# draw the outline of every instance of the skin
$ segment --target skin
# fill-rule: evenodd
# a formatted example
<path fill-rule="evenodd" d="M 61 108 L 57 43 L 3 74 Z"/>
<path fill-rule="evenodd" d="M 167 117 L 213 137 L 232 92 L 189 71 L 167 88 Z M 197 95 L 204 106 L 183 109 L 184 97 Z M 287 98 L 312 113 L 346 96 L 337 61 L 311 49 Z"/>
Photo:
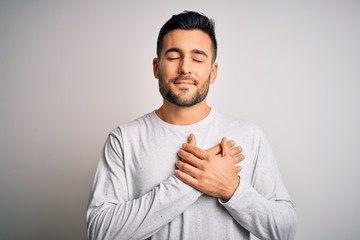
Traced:
<path fill-rule="evenodd" d="M 165 84 L 171 91 L 185 102 L 192 98 L 196 92 L 201 90 L 204 85 L 211 84 L 215 81 L 217 74 L 218 64 L 213 61 L 210 37 L 205 33 L 199 30 L 174 30 L 165 35 L 164 39 L 163 48 L 159 57 L 153 60 L 153 66 L 154 76 Z M 207 104 L 205 99 L 199 103 L 188 107 L 180 107 L 170 102 L 164 98 L 163 104 L 156 112 L 160 118 L 169 123 L 179 125 L 189 125 L 199 121 L 209 114 L 211 109 Z M 175 80 L 180 77 L 194 79 L 192 80 Z M 199 52 L 204 53 L 208 56 L 199 53 Z"/>
<path fill-rule="evenodd" d="M 221 141 L 220 148 L 221 146 L 221 154 L 215 155 L 208 151 L 200 149 L 190 142 L 185 143 L 178 153 L 181 160 L 176 161 L 177 170 L 175 170 L 175 176 L 176 176 L 185 183 L 210 196 L 220 198 L 226 200 L 230 199 L 240 183 L 240 178 L 238 174 L 241 170 L 241 168 L 235 165 L 244 159 L 244 157 L 241 153 L 242 149 L 238 147 L 233 150 L 229 147 L 227 139 L 224 137 Z"/>
<path fill-rule="evenodd" d="M 190 125 L 202 120 L 210 113 L 211 108 L 207 105 L 206 98 L 209 85 L 215 82 L 217 74 L 218 64 L 214 61 L 211 38 L 201 30 L 183 30 L 177 29 L 166 34 L 160 56 L 153 59 L 153 70 L 155 78 L 159 79 L 160 91 L 163 97 L 163 103 L 161 107 L 155 111 L 158 116 L 166 122 L 178 125 Z M 192 133 L 188 140 L 178 152 L 180 159 L 176 164 L 175 176 L 185 183 L 210 196 L 229 200 L 237 188 L 240 183 L 240 178 L 238 174 L 241 169 L 235 165 L 244 159 L 241 147 L 234 147 L 235 143 L 224 138 L 221 139 L 221 143 L 211 148 L 206 150 L 196 147 L 196 138 Z"/>

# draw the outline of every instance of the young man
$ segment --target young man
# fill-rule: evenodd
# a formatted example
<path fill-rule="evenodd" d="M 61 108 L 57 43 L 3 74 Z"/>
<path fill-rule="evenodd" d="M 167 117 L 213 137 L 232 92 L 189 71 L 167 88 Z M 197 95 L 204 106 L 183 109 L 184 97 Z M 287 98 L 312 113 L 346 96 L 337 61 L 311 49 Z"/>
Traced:
<path fill-rule="evenodd" d="M 208 106 L 206 101 L 209 85 L 215 81 L 218 67 L 216 61 L 217 46 L 213 21 L 201 14 L 194 12 L 184 12 L 172 17 L 160 30 L 157 45 L 157 57 L 153 61 L 154 76 L 158 79 L 160 92 L 163 97 L 163 103 L 160 108 L 112 131 L 105 144 L 98 166 L 87 212 L 88 234 L 90 239 L 242 239 L 249 239 L 250 232 L 262 239 L 294 239 L 296 225 L 294 208 L 280 177 L 274 156 L 266 139 L 260 129 L 250 122 L 238 120 L 218 112 Z M 235 142 L 241 147 L 235 146 Z"/>

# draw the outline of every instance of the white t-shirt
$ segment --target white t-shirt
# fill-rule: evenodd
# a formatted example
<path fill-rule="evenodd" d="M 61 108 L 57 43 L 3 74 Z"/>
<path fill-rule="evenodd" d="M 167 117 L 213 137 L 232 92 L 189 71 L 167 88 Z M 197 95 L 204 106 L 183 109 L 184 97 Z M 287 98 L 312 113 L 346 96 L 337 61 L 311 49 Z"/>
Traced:
<path fill-rule="evenodd" d="M 87 214 L 88 232 L 89 239 L 192 239 L 218 240 L 223 239 L 249 239 L 249 231 L 260 239 L 294 239 L 296 227 L 296 217 L 293 205 L 281 179 L 276 162 L 270 147 L 262 131 L 255 125 L 247 121 L 236 119 L 213 110 L 201 121 L 184 127 L 163 122 L 154 111 L 115 129 L 109 135 L 99 161 L 90 198 Z M 238 164 L 242 167 L 240 184 L 231 199 L 227 202 L 205 195 L 182 182 L 174 176 L 175 162 L 178 158 L 177 154 L 182 144 L 186 142 L 190 133 L 195 134 L 198 148 L 206 149 L 220 143 L 222 136 L 235 141 L 237 146 L 242 146 L 245 159 Z"/>

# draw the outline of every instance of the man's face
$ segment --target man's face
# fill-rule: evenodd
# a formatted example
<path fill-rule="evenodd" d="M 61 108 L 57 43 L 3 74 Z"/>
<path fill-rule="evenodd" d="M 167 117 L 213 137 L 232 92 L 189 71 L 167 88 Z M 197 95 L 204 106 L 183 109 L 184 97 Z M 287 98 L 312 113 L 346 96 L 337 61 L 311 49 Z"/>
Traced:
<path fill-rule="evenodd" d="M 200 30 L 181 30 L 177 29 L 166 34 L 163 41 L 163 47 L 159 59 L 155 58 L 153 62 L 154 75 L 159 81 L 159 90 L 164 99 L 171 103 L 181 107 L 189 107 L 201 102 L 206 98 L 209 88 L 209 84 L 215 82 L 217 71 L 217 64 L 213 62 L 213 55 L 211 39 L 208 35 Z"/>

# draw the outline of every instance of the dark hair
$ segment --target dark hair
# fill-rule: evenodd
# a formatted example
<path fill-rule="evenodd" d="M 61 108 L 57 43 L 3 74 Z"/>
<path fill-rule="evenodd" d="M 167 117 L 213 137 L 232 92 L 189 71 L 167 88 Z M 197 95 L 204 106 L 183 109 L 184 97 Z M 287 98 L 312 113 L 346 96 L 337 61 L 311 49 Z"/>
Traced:
<path fill-rule="evenodd" d="M 210 19 L 203 14 L 193 11 L 185 11 L 179 14 L 174 15 L 164 24 L 160 30 L 157 41 L 157 56 L 160 57 L 161 52 L 163 45 L 163 40 L 166 34 L 171 31 L 177 29 L 191 30 L 195 29 L 199 29 L 208 34 L 211 40 L 213 47 L 213 60 L 215 61 L 217 54 L 217 43 L 215 33 L 215 24 L 214 20 Z"/>

